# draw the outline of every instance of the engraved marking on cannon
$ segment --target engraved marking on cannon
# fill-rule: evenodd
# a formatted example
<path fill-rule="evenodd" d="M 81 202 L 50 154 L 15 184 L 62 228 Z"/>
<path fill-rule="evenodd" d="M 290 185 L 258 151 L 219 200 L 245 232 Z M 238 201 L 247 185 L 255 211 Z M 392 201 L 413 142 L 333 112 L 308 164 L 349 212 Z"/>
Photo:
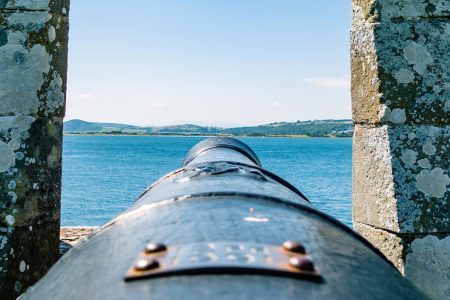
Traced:
<path fill-rule="evenodd" d="M 280 246 L 238 242 L 212 242 L 208 243 L 196 243 L 184 245 L 166 246 L 165 251 L 154 252 L 142 251 L 125 276 L 125 281 L 129 281 L 147 278 L 181 275 L 220 274 L 247 274 L 290 277 L 320 282 L 322 278 L 320 271 L 314 264 L 310 256 L 304 251 L 297 252 L 290 250 L 286 243 Z M 141 266 L 143 261 L 157 262 L 159 266 L 146 269 Z"/>

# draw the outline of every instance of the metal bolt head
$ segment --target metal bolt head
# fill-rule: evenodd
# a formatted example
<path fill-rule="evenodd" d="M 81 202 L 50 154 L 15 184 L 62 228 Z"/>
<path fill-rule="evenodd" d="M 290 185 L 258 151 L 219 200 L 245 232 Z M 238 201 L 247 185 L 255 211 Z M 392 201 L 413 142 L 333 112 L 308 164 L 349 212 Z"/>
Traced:
<path fill-rule="evenodd" d="M 145 246 L 144 251 L 146 253 L 152 253 L 161 252 L 167 250 L 167 249 L 166 245 L 159 243 L 150 243 Z"/>
<path fill-rule="evenodd" d="M 314 271 L 314 265 L 310 258 L 294 256 L 289 259 L 289 264 L 293 267 L 299 270 L 306 271 Z"/>
<path fill-rule="evenodd" d="M 141 259 L 137 261 L 134 268 L 138 271 L 146 271 L 154 269 L 159 267 L 159 263 L 156 259 L 150 258 L 144 258 L 146 259 Z"/>
<path fill-rule="evenodd" d="M 297 242 L 293 241 L 285 241 L 282 246 L 286 251 L 288 251 L 300 254 L 306 254 L 306 252 L 305 247 L 301 244 Z"/>

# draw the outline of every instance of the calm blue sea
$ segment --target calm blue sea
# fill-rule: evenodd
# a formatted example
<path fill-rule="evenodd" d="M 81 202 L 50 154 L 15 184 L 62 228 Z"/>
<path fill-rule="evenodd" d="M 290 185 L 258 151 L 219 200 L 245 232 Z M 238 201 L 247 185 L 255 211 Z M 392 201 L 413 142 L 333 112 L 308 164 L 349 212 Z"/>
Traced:
<path fill-rule="evenodd" d="M 79 226 L 83 225 L 96 226 L 103 224 L 127 208 L 145 188 L 165 174 L 179 167 L 188 149 L 204 138 L 198 137 L 153 137 L 131 136 L 65 136 L 64 141 L 63 163 L 62 226 Z M 302 191 L 316 207 L 351 226 L 351 139 L 307 138 L 242 138 L 258 155 L 264 167 L 287 180 Z"/>

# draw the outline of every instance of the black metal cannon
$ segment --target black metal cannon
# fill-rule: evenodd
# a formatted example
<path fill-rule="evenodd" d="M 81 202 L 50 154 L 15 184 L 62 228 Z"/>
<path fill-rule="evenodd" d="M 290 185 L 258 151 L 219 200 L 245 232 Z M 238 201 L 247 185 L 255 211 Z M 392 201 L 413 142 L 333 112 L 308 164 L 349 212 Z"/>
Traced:
<path fill-rule="evenodd" d="M 46 276 L 24 294 L 22 299 L 419 299 L 424 298 L 386 259 L 378 250 L 348 227 L 314 208 L 300 191 L 284 180 L 261 167 L 259 159 L 250 148 L 238 140 L 227 138 L 212 138 L 199 143 L 188 154 L 181 168 L 165 176 L 149 187 L 128 210 L 97 230 L 88 238 L 73 248 L 50 270 Z"/>

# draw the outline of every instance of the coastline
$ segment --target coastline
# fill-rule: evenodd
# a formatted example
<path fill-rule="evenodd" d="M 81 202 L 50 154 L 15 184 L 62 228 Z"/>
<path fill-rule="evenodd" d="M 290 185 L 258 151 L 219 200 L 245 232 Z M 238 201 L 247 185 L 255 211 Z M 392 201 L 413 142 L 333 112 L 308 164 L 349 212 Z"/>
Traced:
<path fill-rule="evenodd" d="M 206 137 L 204 138 L 211 137 L 222 137 L 245 138 L 340 138 L 338 139 L 345 138 L 353 138 L 350 136 L 341 136 L 325 135 L 321 136 L 299 135 L 225 135 L 209 134 L 211 135 L 205 134 L 172 134 L 135 134 L 113 133 L 64 133 L 63 136 L 125 136 L 148 137 Z"/>
<path fill-rule="evenodd" d="M 339 137 L 352 137 L 354 130 L 354 125 L 352 120 L 348 119 L 332 120 L 314 120 L 290 122 L 276 122 L 260 125 L 230 127 L 204 126 L 192 124 L 169 125 L 163 126 L 140 126 L 118 123 L 106 123 L 90 122 L 77 119 L 75 119 L 64 122 L 64 135 L 71 135 L 120 136 L 152 136 L 191 137 L 267 137 L 299 138 L 320 137 L 328 138 Z"/>

